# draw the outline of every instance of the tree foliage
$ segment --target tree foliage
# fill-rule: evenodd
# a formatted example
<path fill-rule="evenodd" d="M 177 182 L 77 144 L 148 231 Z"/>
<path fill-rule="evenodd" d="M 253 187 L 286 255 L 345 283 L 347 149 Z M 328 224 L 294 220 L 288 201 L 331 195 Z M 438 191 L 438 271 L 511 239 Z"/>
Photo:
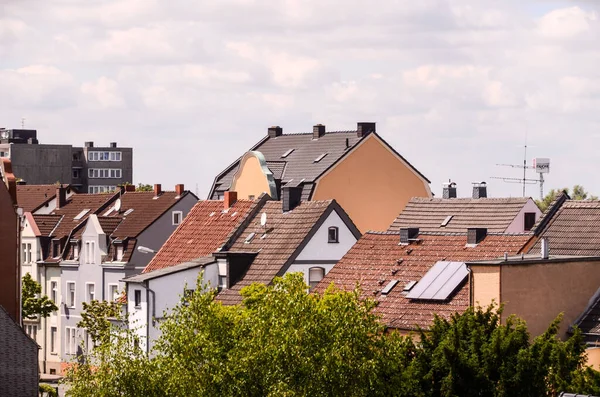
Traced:
<path fill-rule="evenodd" d="M 57 311 L 58 308 L 54 302 L 49 299 L 46 295 L 40 296 L 42 289 L 40 284 L 31 277 L 30 273 L 26 273 L 22 280 L 22 312 L 23 318 L 33 320 L 39 317 L 44 318 L 48 317 L 51 313 Z"/>
<path fill-rule="evenodd" d="M 121 396 L 132 395 L 157 396 L 407 396 L 439 397 L 462 396 L 554 396 L 560 391 L 594 393 L 600 386 L 600 373 L 584 367 L 584 347 L 578 331 L 568 341 L 560 341 L 557 336 L 560 317 L 552 323 L 546 332 L 532 341 L 523 321 L 511 316 L 501 323 L 501 309 L 494 307 L 469 309 L 448 319 L 436 318 L 431 328 L 410 338 L 386 330 L 374 311 L 375 301 L 361 298 L 361 291 L 341 291 L 331 287 L 322 294 L 309 294 L 301 276 L 296 274 L 277 279 L 269 286 L 255 284 L 242 290 L 243 304 L 236 306 L 225 306 L 214 300 L 215 292 L 203 288 L 199 281 L 195 291 L 170 312 L 161 323 L 161 334 L 151 354 L 147 355 L 138 347 L 139 341 L 134 331 L 109 328 L 110 343 L 100 344 L 85 362 L 69 367 L 66 379 L 70 387 L 69 396 Z"/>
<path fill-rule="evenodd" d="M 153 191 L 154 189 L 154 187 L 153 186 L 149 184 L 145 184 L 139 183 L 137 187 L 136 186 L 136 191 L 141 192 Z"/>
<path fill-rule="evenodd" d="M 569 188 L 558 189 L 554 189 L 550 190 L 542 200 L 536 200 L 538 207 L 543 211 L 545 211 L 555 199 L 559 195 L 563 192 L 567 193 L 573 200 L 598 200 L 598 197 L 591 194 L 585 190 L 583 186 L 579 185 L 574 185 L 571 191 Z"/>
<path fill-rule="evenodd" d="M 94 345 L 97 346 L 109 340 L 112 325 L 110 320 L 113 319 L 123 322 L 121 315 L 121 306 L 119 303 L 111 301 L 102 301 L 94 300 L 89 303 L 83 301 L 83 310 L 81 314 L 81 320 L 77 323 L 77 327 L 80 328 L 86 329 Z"/>

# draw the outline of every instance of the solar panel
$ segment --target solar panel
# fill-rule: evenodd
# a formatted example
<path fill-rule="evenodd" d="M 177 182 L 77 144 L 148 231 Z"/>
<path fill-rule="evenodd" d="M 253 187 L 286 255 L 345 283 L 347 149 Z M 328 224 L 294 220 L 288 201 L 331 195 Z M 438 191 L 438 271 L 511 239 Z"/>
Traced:
<path fill-rule="evenodd" d="M 457 262 L 439 261 L 434 265 L 412 289 L 407 295 L 407 298 L 412 299 L 437 300 L 446 300 L 464 280 L 468 274 L 467 268 L 464 262 Z"/>

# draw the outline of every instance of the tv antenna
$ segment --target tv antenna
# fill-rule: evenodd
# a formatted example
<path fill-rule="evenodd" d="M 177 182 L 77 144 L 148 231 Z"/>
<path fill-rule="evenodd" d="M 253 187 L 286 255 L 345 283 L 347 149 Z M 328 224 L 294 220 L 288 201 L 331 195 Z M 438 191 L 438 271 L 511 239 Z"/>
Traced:
<path fill-rule="evenodd" d="M 523 197 L 526 197 L 526 185 L 536 184 L 539 183 L 540 187 L 540 200 L 543 200 L 544 196 L 544 192 L 543 188 L 544 184 L 544 174 L 549 173 L 550 163 L 550 158 L 534 158 L 532 162 L 532 166 L 528 166 L 527 161 L 527 143 L 524 146 L 524 152 L 523 165 L 511 164 L 495 164 L 498 166 L 502 166 L 520 169 L 523 169 L 523 178 L 499 177 L 490 177 L 493 179 L 500 179 L 507 183 L 517 183 L 522 184 L 523 193 Z M 539 174 L 539 178 L 535 179 L 527 178 L 527 169 L 532 169 Z"/>
<path fill-rule="evenodd" d="M 26 121 L 25 117 L 22 117 L 21 120 L 21 128 L 24 129 L 25 129 L 25 119 Z"/>

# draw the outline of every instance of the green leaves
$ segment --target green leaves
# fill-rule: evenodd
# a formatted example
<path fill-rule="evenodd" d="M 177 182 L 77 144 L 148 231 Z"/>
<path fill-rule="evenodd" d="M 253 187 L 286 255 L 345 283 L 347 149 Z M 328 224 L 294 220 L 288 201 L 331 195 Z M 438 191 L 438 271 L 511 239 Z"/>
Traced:
<path fill-rule="evenodd" d="M 83 310 L 81 314 L 81 320 L 77 323 L 77 327 L 80 328 L 86 329 L 92 340 L 95 346 L 100 344 L 109 340 L 111 328 L 111 324 L 110 319 L 121 319 L 121 306 L 118 302 L 100 301 L 94 300 L 89 303 L 83 302 Z"/>
<path fill-rule="evenodd" d="M 26 273 L 22 280 L 22 314 L 25 319 L 35 320 L 39 317 L 44 318 L 48 317 L 53 312 L 57 311 L 58 307 L 46 295 L 40 296 L 42 289 L 39 283 L 32 279 L 30 273 Z"/>

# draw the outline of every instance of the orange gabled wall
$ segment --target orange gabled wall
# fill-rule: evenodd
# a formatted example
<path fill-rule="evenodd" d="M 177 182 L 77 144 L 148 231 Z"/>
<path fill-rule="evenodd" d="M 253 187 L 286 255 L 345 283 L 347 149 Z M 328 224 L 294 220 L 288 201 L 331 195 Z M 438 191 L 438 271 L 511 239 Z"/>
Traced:
<path fill-rule="evenodd" d="M 367 138 L 341 161 L 319 179 L 315 188 L 312 200 L 336 199 L 348 214 L 362 233 L 371 230 L 381 231 L 386 230 L 412 197 L 431 197 L 429 184 L 387 147 L 376 135 L 372 134 Z"/>

